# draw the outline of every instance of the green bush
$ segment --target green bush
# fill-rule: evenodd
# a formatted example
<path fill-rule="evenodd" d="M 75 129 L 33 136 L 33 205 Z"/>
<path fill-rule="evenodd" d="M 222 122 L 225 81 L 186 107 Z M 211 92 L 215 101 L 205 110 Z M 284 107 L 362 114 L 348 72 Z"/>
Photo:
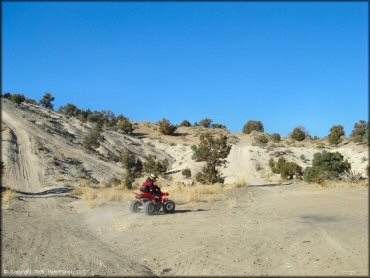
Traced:
<path fill-rule="evenodd" d="M 266 135 L 264 134 L 258 134 L 260 135 L 256 135 L 255 139 L 257 144 L 264 146 L 265 145 L 268 143 L 268 139 Z"/>
<path fill-rule="evenodd" d="M 126 175 L 124 180 L 125 184 L 125 185 L 128 189 L 132 189 L 132 185 L 136 178 L 140 177 L 142 173 L 143 167 L 143 165 L 140 160 L 136 158 L 134 153 L 127 149 L 123 149 L 121 153 L 120 159 L 124 168 L 126 171 Z"/>
<path fill-rule="evenodd" d="M 271 134 L 271 140 L 274 142 L 279 142 L 281 139 L 281 137 L 279 133 L 275 133 Z"/>
<path fill-rule="evenodd" d="M 35 105 L 38 105 L 38 103 L 33 99 L 26 98 L 25 101 L 27 103 Z"/>
<path fill-rule="evenodd" d="M 213 137 L 213 136 L 210 132 L 206 132 L 201 134 L 200 138 L 200 142 L 199 146 L 192 146 L 193 154 L 192 158 L 197 161 L 204 161 L 207 163 L 203 167 L 201 172 L 196 175 L 197 181 L 204 183 L 210 183 L 223 182 L 223 179 L 219 170 L 220 167 L 225 167 L 227 162 L 227 158 L 229 154 L 231 149 L 231 145 L 227 141 L 227 136 L 223 136 L 221 135 L 217 138 Z"/>
<path fill-rule="evenodd" d="M 144 163 L 144 171 L 147 173 L 152 173 L 158 175 L 166 175 L 164 174 L 168 171 L 169 165 L 169 163 L 167 159 L 157 161 L 157 159 L 155 155 L 148 155 L 147 159 Z"/>
<path fill-rule="evenodd" d="M 249 120 L 244 126 L 242 132 L 246 134 L 249 134 L 253 131 L 264 132 L 264 130 L 263 123 L 260 121 Z"/>
<path fill-rule="evenodd" d="M 53 104 L 52 102 L 56 99 L 48 92 L 46 92 L 43 97 L 40 101 L 40 105 L 45 108 L 52 109 L 53 109 Z"/>
<path fill-rule="evenodd" d="M 350 163 L 346 159 L 345 162 L 343 156 L 338 152 L 334 152 L 336 153 L 324 151 L 322 153 L 318 153 L 314 154 L 314 157 L 312 163 L 312 167 L 307 167 L 304 172 L 304 177 L 305 181 L 310 182 L 317 182 L 319 183 L 325 180 L 334 179 L 338 179 L 342 173 L 351 169 Z"/>
<path fill-rule="evenodd" d="M 221 124 L 216 123 L 211 125 L 213 129 L 214 128 L 225 129 L 226 131 L 227 127 L 226 126 Z"/>
<path fill-rule="evenodd" d="M 11 99 L 12 98 L 12 94 L 8 93 L 3 93 L 5 94 L 1 94 L 1 97 L 8 99 Z"/>
<path fill-rule="evenodd" d="M 290 136 L 291 138 L 297 141 L 302 141 L 306 138 L 307 134 L 307 133 L 303 127 L 296 127 L 293 131 Z"/>
<path fill-rule="evenodd" d="M 12 102 L 13 102 L 19 105 L 21 103 L 25 101 L 25 96 L 22 94 L 14 94 L 14 96 L 13 94 L 11 98 Z"/>
<path fill-rule="evenodd" d="M 171 124 L 169 120 L 165 119 L 163 119 L 163 120 L 159 122 L 159 129 L 162 134 L 167 135 L 174 135 L 175 131 L 177 128 L 177 127 Z"/>
<path fill-rule="evenodd" d="M 122 132 L 126 134 L 132 134 L 134 129 L 132 124 L 129 120 L 129 119 L 121 115 L 118 118 L 117 116 L 116 130 Z"/>
<path fill-rule="evenodd" d="M 99 142 L 100 140 L 104 140 L 104 136 L 100 133 L 102 133 L 102 127 L 98 125 L 96 125 L 89 133 L 89 134 L 84 137 L 83 141 L 83 145 L 87 150 L 99 147 L 100 143 Z"/>
<path fill-rule="evenodd" d="M 342 140 L 342 136 L 346 135 L 344 129 L 342 125 L 335 125 L 337 126 L 333 126 L 330 130 L 330 133 L 328 137 L 329 144 L 334 145 L 338 145 Z"/>
<path fill-rule="evenodd" d="M 202 120 L 198 123 L 200 127 L 201 126 L 206 128 L 210 128 L 211 127 L 212 119 L 206 118 Z"/>
<path fill-rule="evenodd" d="M 180 126 L 191 127 L 191 123 L 189 121 L 185 120 L 182 122 L 181 122 Z"/>
<path fill-rule="evenodd" d="M 186 178 L 190 178 L 191 176 L 191 170 L 188 168 L 186 168 L 182 170 L 182 175 L 186 177 Z"/>
<path fill-rule="evenodd" d="M 279 158 L 277 162 L 275 162 L 273 158 L 270 158 L 269 163 L 269 165 L 273 173 L 280 174 L 282 178 L 290 180 L 291 179 L 293 179 L 293 176 L 300 177 L 302 176 L 302 167 L 300 167 L 297 163 L 293 162 L 289 162 L 287 161 L 283 158 Z"/>
<path fill-rule="evenodd" d="M 62 106 L 58 109 L 58 113 L 65 114 L 63 115 L 70 116 L 77 116 L 79 114 L 80 110 L 74 105 L 70 103 L 69 102 L 66 106 Z"/>
<path fill-rule="evenodd" d="M 354 128 L 350 136 L 353 140 L 354 142 L 361 143 L 368 143 L 369 137 L 369 121 L 367 124 L 365 120 L 360 120 L 359 122 L 355 124 Z"/>

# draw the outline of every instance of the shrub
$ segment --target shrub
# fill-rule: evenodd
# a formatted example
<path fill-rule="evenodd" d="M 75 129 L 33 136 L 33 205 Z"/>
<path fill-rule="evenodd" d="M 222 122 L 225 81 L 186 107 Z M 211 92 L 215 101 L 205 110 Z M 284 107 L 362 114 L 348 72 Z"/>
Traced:
<path fill-rule="evenodd" d="M 83 141 L 83 145 L 86 149 L 90 150 L 89 149 L 100 147 L 98 146 L 100 145 L 99 140 L 104 140 L 104 136 L 100 133 L 102 133 L 102 128 L 100 125 L 96 125 L 89 133 L 89 134 L 84 137 Z"/>
<path fill-rule="evenodd" d="M 5 165 L 3 161 L 1 161 L 0 168 L 0 181 L 2 177 L 5 169 Z"/>
<path fill-rule="evenodd" d="M 191 127 L 191 123 L 189 121 L 185 120 L 182 122 L 181 122 L 180 126 Z"/>
<path fill-rule="evenodd" d="M 301 153 L 300 158 L 302 161 L 306 162 L 307 159 L 303 153 L 302 155 Z"/>
<path fill-rule="evenodd" d="M 33 99 L 26 98 L 25 101 L 27 103 L 35 105 L 38 105 L 38 103 Z"/>
<path fill-rule="evenodd" d="M 300 167 L 297 163 L 293 162 L 288 162 L 283 158 L 279 158 L 277 162 L 275 162 L 273 158 L 270 158 L 269 163 L 269 165 L 273 173 L 275 173 L 280 174 L 282 178 L 287 179 L 289 180 L 293 178 L 293 176 L 299 177 L 302 176 L 302 167 Z"/>
<path fill-rule="evenodd" d="M 53 104 L 52 102 L 56 99 L 48 92 L 46 92 L 43 97 L 40 101 L 40 105 L 45 108 L 53 109 Z"/>
<path fill-rule="evenodd" d="M 206 132 L 201 134 L 200 138 L 200 142 L 199 146 L 192 146 L 194 153 L 192 158 L 197 161 L 204 161 L 207 163 L 203 167 L 201 172 L 196 175 L 197 181 L 204 183 L 210 183 L 223 182 L 223 179 L 219 170 L 220 167 L 225 167 L 227 161 L 227 157 L 229 154 L 231 149 L 231 145 L 227 143 L 227 136 L 219 136 L 218 138 L 214 138 L 210 132 Z"/>
<path fill-rule="evenodd" d="M 281 137 L 279 133 L 275 133 L 271 134 L 271 140 L 274 142 L 279 142 L 281 139 Z"/>
<path fill-rule="evenodd" d="M 304 127 L 296 127 L 293 131 L 290 136 L 291 138 L 297 141 L 302 141 L 306 138 L 307 134 L 306 129 L 305 131 Z"/>
<path fill-rule="evenodd" d="M 182 170 L 182 175 L 186 177 L 186 178 L 190 178 L 191 176 L 191 170 L 188 168 L 186 168 Z"/>
<path fill-rule="evenodd" d="M 330 133 L 328 137 L 329 144 L 334 145 L 338 145 L 342 140 L 342 138 L 341 137 L 346 134 L 345 133 L 344 129 L 342 125 L 335 125 L 337 126 L 333 126 L 330 130 Z"/>
<path fill-rule="evenodd" d="M 255 139 L 257 143 L 257 144 L 262 145 L 266 145 L 268 143 L 268 139 L 265 134 L 259 134 L 261 135 L 257 135 L 255 138 Z"/>
<path fill-rule="evenodd" d="M 159 122 L 159 129 L 162 134 L 167 135 L 173 135 L 177 127 L 171 124 L 169 120 L 165 119 L 163 119 L 163 120 Z"/>
<path fill-rule="evenodd" d="M 152 173 L 158 175 L 166 175 L 164 174 L 168 171 L 169 163 L 167 159 L 157 161 L 157 159 L 155 155 L 148 155 L 146 162 L 144 162 L 144 171 L 147 173 Z"/>
<path fill-rule="evenodd" d="M 25 101 L 25 96 L 22 94 L 14 94 L 11 99 L 12 101 L 13 102 L 19 105 L 21 103 Z"/>
<path fill-rule="evenodd" d="M 206 128 L 210 128 L 211 127 L 212 119 L 208 118 L 206 118 L 202 120 L 198 123 L 200 127 L 201 126 Z"/>
<path fill-rule="evenodd" d="M 355 183 L 359 182 L 362 178 L 362 177 L 361 173 L 350 170 L 349 171 L 345 171 L 344 173 L 340 175 L 340 179 L 346 182 L 351 183 Z"/>
<path fill-rule="evenodd" d="M 125 150 L 122 150 L 120 158 L 124 168 L 126 170 L 126 174 L 124 182 L 125 182 L 125 186 L 129 189 L 132 189 L 132 185 L 136 178 L 140 177 L 143 169 L 143 165 L 140 160 L 136 158 L 134 153 L 127 149 L 123 149 Z"/>
<path fill-rule="evenodd" d="M 318 153 L 314 154 L 314 157 L 312 163 L 312 167 L 307 167 L 304 172 L 304 177 L 305 181 L 310 182 L 316 182 L 320 183 L 323 181 L 330 179 L 337 179 L 346 171 L 350 171 L 351 167 L 350 163 L 346 160 L 345 161 L 342 155 L 338 152 L 333 153 L 331 152 L 323 151 L 322 153 Z"/>
<path fill-rule="evenodd" d="M 129 120 L 129 119 L 121 115 L 117 118 L 116 130 L 120 131 L 126 134 L 132 134 L 134 129 L 132 124 Z"/>
<path fill-rule="evenodd" d="M 104 121 L 104 116 L 101 112 L 95 111 L 94 112 L 90 112 L 87 116 L 87 120 L 91 122 L 95 123 L 102 126 L 104 124 L 105 120 Z"/>
<path fill-rule="evenodd" d="M 58 113 L 65 114 L 63 115 L 70 116 L 77 116 L 80 112 L 80 110 L 74 105 L 70 103 L 69 102 L 66 106 L 62 106 L 58 109 Z"/>
<path fill-rule="evenodd" d="M 359 122 L 354 125 L 354 128 L 350 136 L 353 140 L 354 142 L 361 143 L 368 143 L 369 131 L 369 121 L 367 124 L 365 120 L 360 120 Z"/>
<path fill-rule="evenodd" d="M 9 93 L 4 93 L 6 94 L 1 94 L 1 97 L 8 99 L 11 99 L 12 97 L 13 96 Z"/>
<path fill-rule="evenodd" d="M 242 132 L 246 134 L 250 134 L 253 131 L 264 132 L 264 128 L 262 122 L 260 121 L 249 120 L 244 126 Z"/>
<path fill-rule="evenodd" d="M 114 176 L 110 178 L 109 179 L 106 184 L 107 187 L 113 187 L 118 185 L 121 184 L 122 181 L 118 178 Z"/>
<path fill-rule="evenodd" d="M 226 126 L 221 124 L 216 123 L 211 125 L 213 129 L 214 128 L 227 129 Z"/>

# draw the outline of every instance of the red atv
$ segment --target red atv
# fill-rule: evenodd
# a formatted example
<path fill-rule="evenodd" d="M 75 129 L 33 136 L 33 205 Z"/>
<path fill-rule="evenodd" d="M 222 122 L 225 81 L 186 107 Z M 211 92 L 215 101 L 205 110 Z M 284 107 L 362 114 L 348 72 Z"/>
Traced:
<path fill-rule="evenodd" d="M 170 213 L 174 212 L 175 208 L 175 203 L 171 200 L 168 199 L 169 194 L 168 192 L 164 192 L 164 193 L 160 191 L 158 195 L 156 197 L 149 193 L 134 193 L 136 196 L 136 200 L 132 200 L 130 204 L 130 208 L 131 212 L 135 213 L 140 212 L 141 208 L 144 210 L 145 214 L 150 215 L 152 215 L 159 212 L 162 207 L 165 214 L 166 213 Z"/>

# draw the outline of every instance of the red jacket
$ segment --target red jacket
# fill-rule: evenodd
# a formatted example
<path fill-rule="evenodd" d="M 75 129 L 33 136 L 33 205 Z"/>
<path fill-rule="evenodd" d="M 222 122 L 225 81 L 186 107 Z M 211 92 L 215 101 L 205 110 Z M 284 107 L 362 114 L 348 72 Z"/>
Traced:
<path fill-rule="evenodd" d="M 155 192 L 159 191 L 159 187 L 156 185 L 154 183 L 149 177 L 143 184 L 140 189 L 140 191 L 145 192 L 151 193 L 149 192 Z"/>

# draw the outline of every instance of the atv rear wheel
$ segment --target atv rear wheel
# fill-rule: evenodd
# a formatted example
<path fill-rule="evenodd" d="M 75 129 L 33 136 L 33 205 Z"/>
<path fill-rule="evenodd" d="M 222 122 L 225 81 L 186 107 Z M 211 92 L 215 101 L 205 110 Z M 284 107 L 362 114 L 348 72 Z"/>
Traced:
<path fill-rule="evenodd" d="M 132 200 L 130 204 L 130 210 L 131 212 L 136 213 L 140 212 L 142 205 L 142 203 L 138 200 Z"/>
<path fill-rule="evenodd" d="M 153 215 L 156 211 L 156 205 L 150 201 L 149 201 L 145 203 L 143 207 L 144 209 L 145 214 L 149 215 Z"/>
<path fill-rule="evenodd" d="M 172 201 L 168 201 L 164 203 L 163 206 L 163 211 L 166 213 L 173 213 L 175 209 L 175 203 Z"/>

